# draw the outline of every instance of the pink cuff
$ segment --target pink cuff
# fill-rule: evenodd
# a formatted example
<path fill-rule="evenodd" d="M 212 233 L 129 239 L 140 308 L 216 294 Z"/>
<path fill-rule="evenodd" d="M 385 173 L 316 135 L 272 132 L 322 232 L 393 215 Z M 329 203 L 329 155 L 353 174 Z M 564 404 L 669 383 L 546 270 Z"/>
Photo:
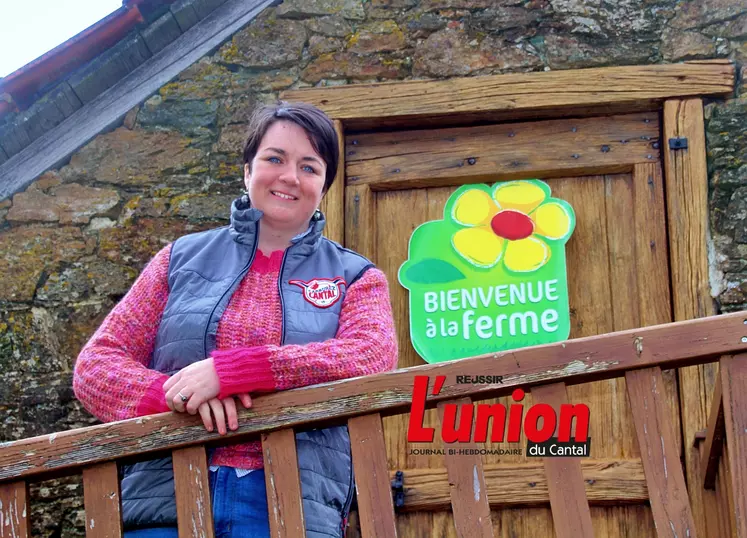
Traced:
<path fill-rule="evenodd" d="M 271 353 L 264 345 L 256 347 L 242 347 L 216 351 L 211 354 L 220 384 L 220 392 L 217 398 L 223 398 L 242 393 L 270 392 L 277 389 L 270 361 Z"/>
<path fill-rule="evenodd" d="M 142 416 L 160 413 L 170 411 L 165 400 L 165 393 L 163 389 L 163 385 L 170 377 L 164 374 L 156 379 L 146 390 L 136 409 L 137 416 Z"/>

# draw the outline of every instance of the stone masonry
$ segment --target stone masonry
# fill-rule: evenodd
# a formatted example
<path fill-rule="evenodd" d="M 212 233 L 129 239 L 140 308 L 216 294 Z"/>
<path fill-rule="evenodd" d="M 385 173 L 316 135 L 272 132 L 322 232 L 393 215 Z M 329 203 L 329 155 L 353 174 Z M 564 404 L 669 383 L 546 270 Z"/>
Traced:
<path fill-rule="evenodd" d="M 620 0 L 616 3 L 574 0 L 290 0 L 267 10 L 208 57 L 203 58 L 130 112 L 120 127 L 98 136 L 73 156 L 69 163 L 38 178 L 28 189 L 0 202 L 0 419 L 0 442 L 88 425 L 95 422 L 73 398 L 70 375 L 78 351 L 155 252 L 182 234 L 226 224 L 230 200 L 242 190 L 240 152 L 249 111 L 258 103 L 273 101 L 283 89 L 314 86 L 639 64 L 666 63 L 702 58 L 730 58 L 737 63 L 741 81 L 735 97 L 706 104 L 711 238 L 711 286 L 721 312 L 747 309 L 747 97 L 741 94 L 747 50 L 747 4 L 730 0 Z M 33 486 L 35 537 L 84 536 L 80 481 L 70 479 Z"/>

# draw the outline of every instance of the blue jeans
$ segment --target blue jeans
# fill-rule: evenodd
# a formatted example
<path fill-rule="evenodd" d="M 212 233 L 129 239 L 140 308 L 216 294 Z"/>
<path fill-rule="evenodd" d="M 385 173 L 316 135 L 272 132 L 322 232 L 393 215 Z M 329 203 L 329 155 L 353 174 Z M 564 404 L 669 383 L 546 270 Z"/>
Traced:
<path fill-rule="evenodd" d="M 214 526 L 216 538 L 270 538 L 269 521 L 264 474 L 263 470 L 256 470 L 240 478 L 236 476 L 235 468 L 221 467 L 209 473 Z M 124 538 L 178 538 L 177 527 L 156 527 L 132 530 L 124 532 Z"/>

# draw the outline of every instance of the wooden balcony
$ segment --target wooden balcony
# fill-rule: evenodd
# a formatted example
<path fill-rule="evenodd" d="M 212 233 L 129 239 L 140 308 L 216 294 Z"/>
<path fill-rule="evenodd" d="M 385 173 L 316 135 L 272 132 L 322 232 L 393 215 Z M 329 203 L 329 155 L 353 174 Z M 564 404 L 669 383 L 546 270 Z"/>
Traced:
<path fill-rule="evenodd" d="M 624 376 L 642 459 L 610 470 L 597 460 L 577 458 L 544 458 L 536 464 L 521 464 L 513 471 L 536 474 L 535 491 L 528 497 L 511 488 L 517 485 L 504 465 L 483 466 L 480 455 L 444 454 L 445 475 L 437 485 L 418 482 L 418 475 L 403 477 L 404 508 L 419 503 L 434 506 L 442 504 L 447 489 L 458 537 L 494 537 L 490 508 L 513 503 L 550 504 L 557 537 L 593 537 L 589 503 L 613 504 L 648 499 L 659 536 L 696 536 L 689 498 L 693 488 L 717 489 L 722 535 L 747 538 L 747 311 L 637 329 L 431 365 L 413 367 L 383 374 L 308 387 L 256 398 L 252 409 L 240 412 L 239 429 L 224 436 L 206 432 L 197 416 L 167 413 L 0 444 L 0 538 L 30 536 L 28 482 L 83 472 L 87 537 L 113 537 L 122 535 L 117 464 L 171 452 L 174 464 L 179 532 L 181 538 L 213 537 L 213 531 L 205 447 L 262 438 L 272 537 L 299 537 L 304 527 L 293 430 L 347 422 L 350 433 L 354 468 L 357 479 L 358 516 L 362 537 L 395 537 L 398 530 L 390 480 L 395 470 L 389 469 L 381 417 L 409 412 L 415 376 L 447 376 L 442 390 L 435 396 L 429 393 L 427 406 L 442 408 L 446 402 L 462 403 L 508 395 L 517 387 L 531 392 L 535 402 L 546 402 L 556 409 L 567 400 L 565 386 Z M 719 361 L 720 372 L 708 430 L 691 442 L 700 442 L 705 471 L 703 480 L 687 488 L 668 405 L 662 370 Z M 483 385 L 456 384 L 456 375 L 501 375 L 503 382 Z M 505 473 L 505 487 L 498 491 L 485 487 L 485 474 Z M 601 495 L 593 476 L 606 485 Z M 458 448 L 477 448 L 471 442 Z M 645 486 L 638 477 L 641 467 Z"/>

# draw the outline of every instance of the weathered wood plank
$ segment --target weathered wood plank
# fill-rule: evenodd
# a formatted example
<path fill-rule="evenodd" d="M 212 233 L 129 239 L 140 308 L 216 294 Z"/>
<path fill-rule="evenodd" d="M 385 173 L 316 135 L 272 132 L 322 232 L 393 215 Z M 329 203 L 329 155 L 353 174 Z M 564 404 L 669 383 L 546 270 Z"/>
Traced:
<path fill-rule="evenodd" d="M 374 194 L 367 185 L 345 187 L 345 246 L 375 261 L 375 234 L 376 229 L 374 221 L 375 209 L 375 201 Z"/>
<path fill-rule="evenodd" d="M 436 186 L 531 177 L 558 177 L 629 171 L 634 163 L 655 162 L 658 158 L 659 128 L 657 112 L 597 118 L 575 119 L 490 125 L 459 128 L 355 134 L 346 138 L 346 174 L 350 185 L 370 184 L 373 190 L 382 190 Z M 540 140 L 543 151 L 537 151 Z"/>
<path fill-rule="evenodd" d="M 596 210 L 606 217 L 598 226 L 582 215 L 580 225 L 589 229 L 577 236 L 574 250 L 582 253 L 583 264 L 576 272 L 587 274 L 586 264 L 600 266 L 591 270 L 597 280 L 603 280 L 607 285 L 605 290 L 609 295 L 609 300 L 596 305 L 584 304 L 587 318 L 596 318 L 599 325 L 608 319 L 612 330 L 623 330 L 643 326 L 641 322 L 642 306 L 656 302 L 659 297 L 658 293 L 642 302 L 637 288 L 644 283 L 639 280 L 640 272 L 637 266 L 639 237 L 646 235 L 653 221 L 639 221 L 635 196 L 640 179 L 631 174 L 603 176 L 596 187 L 603 193 L 599 200 L 589 199 L 588 202 L 600 207 Z M 602 295 L 596 289 L 587 291 L 586 301 L 595 302 Z M 587 258 L 587 251 L 595 252 L 599 250 L 606 255 L 606 260 Z M 585 278 L 573 286 L 579 288 L 600 285 L 585 282 Z M 651 280 L 661 279 L 661 275 L 651 275 Z M 616 388 L 622 394 L 625 389 L 622 385 Z M 624 429 L 632 434 L 632 427 L 628 426 Z M 581 208 L 578 213 L 585 213 L 586 206 Z M 606 438 L 613 432 L 604 432 Z M 600 271 L 606 278 L 597 275 Z M 620 409 L 620 416 L 626 411 Z M 668 282 L 668 274 L 663 279 Z M 592 178 L 582 178 L 587 181 Z M 600 229 L 594 232 L 595 227 Z"/>
<path fill-rule="evenodd" d="M 118 471 L 116 462 L 107 462 L 83 468 L 83 478 L 86 538 L 121 538 L 123 529 L 120 505 L 120 492 Z"/>
<path fill-rule="evenodd" d="M 408 239 L 413 229 L 432 218 L 432 212 L 436 212 L 439 219 L 443 214 L 443 204 L 448 196 L 449 188 L 376 192 L 373 197 L 374 205 L 372 209 L 376 225 L 375 242 L 376 255 L 375 263 L 388 277 L 390 283 L 395 281 L 397 272 L 408 251 Z M 414 449 L 421 448 L 442 448 L 443 444 L 438 436 L 429 445 L 412 444 L 407 441 L 409 413 L 386 417 L 383 422 L 389 467 L 393 469 L 440 468 L 444 466 L 443 455 L 428 454 Z M 397 334 L 399 352 L 398 367 L 403 368 L 425 364 L 423 360 L 415 351 L 410 341 L 409 325 L 406 321 L 409 314 L 409 299 L 407 290 L 400 286 L 390 284 L 389 291 Z M 443 511 L 412 513 L 397 516 L 399 538 L 417 538 L 418 529 L 427 529 L 433 534 L 447 538 L 455 538 L 456 531 L 451 511 L 446 507 Z M 439 423 L 436 408 L 425 412 L 424 423 L 425 427 L 436 427 Z"/>
<path fill-rule="evenodd" d="M 623 376 L 626 369 L 658 366 L 664 369 L 714 360 L 722 355 L 747 351 L 747 342 L 743 342 L 745 312 L 737 312 L 708 318 L 643 328 L 490 354 L 458 361 L 421 366 L 256 397 L 252 409 L 240 411 L 239 430 L 222 435 L 206 432 L 199 418 L 183 414 L 165 413 L 0 444 L 0 481 L 16 480 L 22 477 L 57 473 L 97 462 L 215 441 L 240 440 L 259 433 L 302 425 L 323 424 L 373 412 L 389 415 L 409 411 L 415 375 L 446 375 L 446 383 L 438 396 L 428 396 L 427 405 L 433 407 L 438 401 L 468 396 L 477 399 L 507 396 L 517 387 L 525 388 L 549 382 L 580 383 Z M 456 384 L 456 375 L 494 375 L 496 371 L 503 374 L 502 384 L 476 385 Z M 640 354 L 630 352 L 641 348 Z"/>
<path fill-rule="evenodd" d="M 318 88 L 284 91 L 283 99 L 304 101 L 317 105 L 334 118 L 342 120 L 347 128 L 364 129 L 423 124 L 425 119 L 442 122 L 454 118 L 464 121 L 472 117 L 494 120 L 534 115 L 596 105 L 598 113 L 615 105 L 624 105 L 628 108 L 650 106 L 669 98 L 703 95 L 726 96 L 734 91 L 735 67 L 729 62 L 718 60 L 712 62 L 614 67 L 460 78 L 438 81 L 418 81 L 352 85 L 329 88 Z"/>
<path fill-rule="evenodd" d="M 669 282 L 669 263 L 667 250 L 666 203 L 664 192 L 664 180 L 660 162 L 635 164 L 633 168 L 633 208 L 636 231 L 634 234 L 639 312 L 639 326 L 643 327 L 666 323 L 672 321 L 671 306 L 671 294 Z"/>
<path fill-rule="evenodd" d="M 642 504 L 649 500 L 641 459 L 589 459 L 583 458 L 580 463 L 587 499 L 592 506 Z M 483 468 L 489 504 L 493 509 L 547 505 L 550 501 L 548 481 L 543 463 L 536 461 L 515 463 L 495 463 L 483 464 Z M 439 511 L 449 509 L 451 504 L 451 485 L 446 469 L 439 467 L 431 469 L 404 469 L 405 497 L 402 511 Z M 390 475 L 393 480 L 394 474 L 393 470 Z"/>
<path fill-rule="evenodd" d="M 30 513 L 30 509 L 28 505 L 28 485 L 24 482 L 11 482 L 4 484 L 0 484 L 0 538 L 28 538 L 31 536 L 30 531 L 31 526 L 28 517 Z"/>
<path fill-rule="evenodd" d="M 71 154 L 106 128 L 119 120 L 132 108 L 151 95 L 185 69 L 197 61 L 248 23 L 260 12 L 271 4 L 273 0 L 229 0 L 158 53 L 134 70 L 118 83 L 67 118 L 54 128 L 35 140 L 0 166 L 0 201 L 23 189 L 42 173 L 68 158 Z"/>
<path fill-rule="evenodd" d="M 674 322 L 712 315 L 715 311 L 710 293 L 707 245 L 708 209 L 708 187 L 705 136 L 701 99 L 667 100 L 664 104 L 662 144 L 666 187 L 669 246 Z M 679 369 L 680 401 L 683 437 L 687 442 L 684 446 L 687 478 L 689 484 L 701 483 L 700 454 L 689 442 L 698 431 L 706 427 L 716 372 L 715 364 Z M 712 535 L 715 531 L 715 516 L 718 512 L 715 494 L 702 488 L 691 488 L 689 493 L 695 521 L 701 536 Z M 669 148 L 668 139 L 677 137 L 688 138 L 688 149 L 673 150 Z"/>
<path fill-rule="evenodd" d="M 202 445 L 172 451 L 175 484 L 176 502 L 179 538 L 213 538 L 214 534 L 206 451 Z"/>
<path fill-rule="evenodd" d="M 350 435 L 352 456 L 356 481 L 359 520 L 363 538 L 396 538 L 397 534 L 383 429 L 380 415 L 375 413 L 349 419 L 348 426 Z"/>
<path fill-rule="evenodd" d="M 728 447 L 728 456 L 729 478 L 723 478 L 730 481 L 731 488 L 730 495 L 734 505 L 731 511 L 734 515 L 734 533 L 739 538 L 747 538 L 747 397 L 747 352 L 731 357 L 724 357 L 720 362 L 720 376 L 723 399 L 724 420 L 726 432 L 726 443 Z"/>
<path fill-rule="evenodd" d="M 544 467 L 546 472 L 555 531 L 558 538 L 593 538 L 594 534 L 589 506 L 586 496 L 584 481 L 579 458 L 543 458 Z M 544 403 L 552 406 L 556 412 L 556 416 L 560 416 L 560 406 L 568 403 L 565 385 L 561 382 L 537 387 L 531 390 L 535 403 Z"/>
<path fill-rule="evenodd" d="M 637 300 L 639 307 L 638 326 L 644 327 L 673 321 L 672 316 L 669 260 L 667 249 L 667 232 L 666 203 L 664 191 L 664 181 L 661 164 L 657 162 L 637 164 L 633 166 L 633 189 L 632 212 L 634 216 L 634 229 L 635 259 L 630 262 L 635 268 L 637 286 Z M 681 424 L 679 402 L 676 397 L 671 397 L 667 401 L 675 431 L 681 431 Z M 678 394 L 677 374 L 676 370 L 662 371 L 666 390 L 673 395 Z M 682 451 L 682 440 L 679 434 L 675 436 L 678 453 Z M 616 330 L 630 327 L 615 326 Z"/>
<path fill-rule="evenodd" d="M 641 449 L 641 456 L 648 487 L 653 515 L 659 537 L 697 536 L 689 501 L 684 475 L 676 445 L 674 428 L 671 422 L 664 383 L 661 371 L 658 367 L 628 371 L 625 377 L 628 390 L 628 397 L 635 421 L 636 432 Z"/>
<path fill-rule="evenodd" d="M 340 156 L 338 162 L 338 170 L 334 181 L 328 192 L 325 195 L 321 202 L 320 207 L 326 218 L 324 234 L 327 238 L 342 244 L 345 239 L 345 166 L 344 133 L 342 122 L 336 120 L 334 123 L 338 138 Z"/>
<path fill-rule="evenodd" d="M 719 462 L 722 456 L 725 432 L 724 413 L 720 375 L 716 380 L 707 427 L 707 435 L 702 449 L 701 468 L 702 473 L 703 487 L 707 489 L 714 489 L 719 466 Z"/>
<path fill-rule="evenodd" d="M 647 233 L 653 223 L 635 223 L 634 182 L 630 173 L 600 176 L 589 176 L 548 181 L 554 196 L 568 201 L 576 209 L 576 228 L 566 247 L 572 339 L 639 327 L 641 306 L 637 300 L 637 272 L 635 252 L 635 236 Z M 640 454 L 635 439 L 635 430 L 629 406 L 619 404 L 626 399 L 625 379 L 620 378 L 566 387 L 569 400 L 588 404 L 590 411 L 589 427 L 593 440 L 592 454 L 599 458 L 638 458 Z M 641 538 L 653 538 L 655 533 L 649 507 L 643 504 L 620 509 L 612 507 L 598 508 L 591 512 L 595 532 L 608 538 L 625 538 L 628 534 Z M 548 533 L 535 532 L 534 535 L 552 535 L 555 531 Z"/>
<path fill-rule="evenodd" d="M 479 454 L 469 455 L 449 453 L 448 449 L 444 457 L 449 481 L 451 502 L 456 533 L 459 538 L 493 538 L 493 531 L 482 459 Z M 446 406 L 455 405 L 457 410 L 462 405 L 473 405 L 469 397 L 438 403 L 439 421 L 444 424 Z M 468 450 L 479 448 L 474 442 L 460 443 L 447 448 L 464 449 Z M 459 417 L 455 414 L 455 422 Z"/>
<path fill-rule="evenodd" d="M 664 164 L 666 175 L 670 257 L 672 261 L 672 279 L 675 320 L 680 320 L 713 315 L 713 301 L 710 295 L 707 250 L 708 203 L 707 198 L 707 165 L 702 103 L 699 98 L 680 101 L 665 101 L 664 106 L 663 126 Z M 687 138 L 688 149 L 670 149 L 668 143 L 670 138 Z"/>
<path fill-rule="evenodd" d="M 631 329 L 640 325 L 640 306 L 637 300 L 637 272 L 635 262 L 635 235 L 646 232 L 651 223 L 643 223 L 640 230 L 636 228 L 633 198 L 634 185 L 630 174 L 575 178 L 560 182 L 561 191 L 554 190 L 554 195 L 570 202 L 573 207 L 578 207 L 576 229 L 566 248 L 571 319 L 571 337 L 590 336 L 613 331 Z M 626 398 L 624 379 L 615 379 L 600 383 L 577 385 L 566 389 L 572 401 L 587 403 L 590 409 L 590 429 L 595 439 L 593 451 L 596 457 L 638 457 L 634 426 L 629 407 L 618 404 Z M 649 538 L 647 531 L 636 528 L 632 532 Z M 612 537 L 619 538 L 618 531 L 612 531 Z"/>
<path fill-rule="evenodd" d="M 448 197 L 448 188 L 438 189 L 424 189 L 384 192 L 375 193 L 375 221 L 377 225 L 377 249 L 376 266 L 387 275 L 391 284 L 399 268 L 408 255 L 408 238 L 417 226 L 434 218 L 441 218 L 443 214 L 443 204 Z M 412 448 L 425 448 L 427 445 L 413 445 L 407 442 L 407 433 L 409 425 L 409 413 L 384 418 L 385 436 L 390 468 L 401 469 L 443 467 L 443 456 L 422 454 Z M 390 284 L 389 292 L 398 340 L 398 369 L 426 364 L 411 345 L 409 323 L 398 321 L 409 319 L 409 293 L 404 287 Z M 439 422 L 436 408 L 425 412 L 424 427 L 437 427 Z M 436 436 L 432 444 L 428 444 L 427 448 L 443 448 L 440 438 Z"/>
<path fill-rule="evenodd" d="M 264 468 L 267 493 L 270 525 L 270 537 L 275 538 L 294 538 L 304 535 L 305 531 L 300 483 L 294 431 L 289 428 L 262 435 L 262 443 L 264 459 Z"/>

